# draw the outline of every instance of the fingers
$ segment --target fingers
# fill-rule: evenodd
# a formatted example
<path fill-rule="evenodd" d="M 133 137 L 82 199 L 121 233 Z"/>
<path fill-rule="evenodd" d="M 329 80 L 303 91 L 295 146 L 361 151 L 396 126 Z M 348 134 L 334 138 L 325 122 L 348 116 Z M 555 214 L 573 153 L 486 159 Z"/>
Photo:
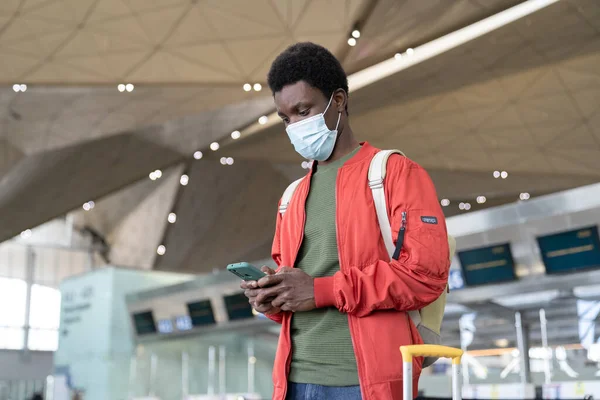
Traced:
<path fill-rule="evenodd" d="M 267 266 L 262 266 L 260 270 L 268 275 L 273 275 L 277 272 L 271 268 Z"/>
<path fill-rule="evenodd" d="M 268 313 L 272 311 L 273 307 L 270 303 L 265 303 L 267 304 L 255 304 L 253 307 L 257 312 L 265 314 L 266 313 Z"/>
<path fill-rule="evenodd" d="M 260 279 L 257 283 L 259 287 L 263 288 L 272 286 L 277 285 L 283 281 L 284 277 L 280 274 L 276 274 L 272 275 L 267 275 L 267 276 Z"/>
<path fill-rule="evenodd" d="M 281 312 L 281 309 L 274 307 L 272 307 L 271 310 L 268 311 L 262 314 L 269 315 L 273 315 L 278 313 Z"/>
<path fill-rule="evenodd" d="M 287 267 L 283 267 L 279 269 L 277 273 L 278 274 L 286 273 L 290 272 L 294 270 L 294 268 Z"/>
<path fill-rule="evenodd" d="M 256 295 L 255 300 L 258 303 L 271 303 L 270 299 L 276 298 L 279 294 L 285 290 L 285 289 L 280 286 L 277 286 L 273 287 L 265 288 L 258 290 L 258 294 Z"/>
<path fill-rule="evenodd" d="M 277 297 L 271 301 L 272 306 L 274 307 L 281 308 L 285 303 L 285 299 L 284 301 L 283 296 L 279 296 Z"/>
<path fill-rule="evenodd" d="M 240 288 L 244 290 L 251 288 L 251 286 L 249 284 L 252 282 L 256 282 L 254 281 L 244 281 L 242 280 L 240 284 Z"/>
<path fill-rule="evenodd" d="M 287 302 L 286 301 L 283 296 L 279 296 L 271 302 L 272 307 L 280 309 L 282 311 L 288 311 L 295 312 L 295 307 L 293 303 Z"/>
<path fill-rule="evenodd" d="M 240 284 L 240 288 L 245 290 L 250 289 L 254 289 L 259 288 L 257 281 L 244 281 Z"/>
<path fill-rule="evenodd" d="M 254 299 L 259 293 L 261 289 L 247 289 L 244 291 L 244 295 L 250 299 Z"/>

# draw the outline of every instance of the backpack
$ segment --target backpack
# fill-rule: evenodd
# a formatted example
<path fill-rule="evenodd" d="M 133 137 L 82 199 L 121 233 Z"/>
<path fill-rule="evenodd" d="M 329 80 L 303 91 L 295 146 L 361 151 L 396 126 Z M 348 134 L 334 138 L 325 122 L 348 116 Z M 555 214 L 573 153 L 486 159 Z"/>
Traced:
<path fill-rule="evenodd" d="M 372 193 L 381 233 L 390 258 L 398 259 L 401 243 L 396 251 L 387 210 L 384 186 L 388 158 L 393 154 L 405 155 L 400 150 L 380 150 L 371 161 L 368 173 L 368 183 Z M 430 344 L 437 345 L 441 344 L 441 328 L 448 290 L 444 290 L 440 296 L 432 303 L 419 310 L 409 311 L 409 315 L 420 334 L 424 344 Z M 283 216 L 298 185 L 305 178 L 300 178 L 289 185 L 283 194 L 279 208 L 279 213 Z M 453 258 L 456 245 L 454 238 L 448 234 L 449 252 L 449 260 Z M 436 361 L 437 357 L 426 357 L 423 362 L 423 368 L 430 366 Z"/>

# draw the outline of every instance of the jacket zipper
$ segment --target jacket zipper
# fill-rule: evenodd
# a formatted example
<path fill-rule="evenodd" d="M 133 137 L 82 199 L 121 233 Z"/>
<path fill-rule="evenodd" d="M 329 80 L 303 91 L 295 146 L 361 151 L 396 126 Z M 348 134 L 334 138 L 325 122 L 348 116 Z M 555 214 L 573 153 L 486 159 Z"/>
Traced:
<path fill-rule="evenodd" d="M 408 212 L 404 211 L 401 213 L 402 219 L 401 226 L 399 230 L 399 234 L 397 239 L 396 248 L 392 258 L 395 260 L 399 259 L 404 240 L 407 222 L 407 213 Z"/>
<path fill-rule="evenodd" d="M 308 186 L 306 193 L 303 198 L 302 227 L 300 236 L 300 240 L 295 250 L 296 254 L 291 267 L 295 268 L 296 261 L 300 248 L 302 244 L 304 235 L 306 220 L 306 202 L 311 185 L 312 171 L 309 175 Z M 285 383 L 285 388 L 283 396 L 285 400 L 289 386 L 288 380 L 291 363 L 291 356 L 292 352 L 291 347 L 290 349 L 286 358 Z M 291 334 L 290 329 L 286 333 L 288 341 L 292 347 Z M 291 328 L 291 318 L 290 320 L 290 326 Z"/>
<path fill-rule="evenodd" d="M 358 334 L 353 320 L 349 313 L 347 316 L 354 350 L 357 364 L 359 383 L 363 399 L 367 399 L 369 398 L 365 390 L 365 383 L 363 379 L 361 379 L 362 359 L 360 349 L 357 344 L 358 342 L 355 338 Z M 339 226 L 339 219 L 338 188 L 338 183 L 340 180 L 342 168 L 340 168 L 337 173 L 335 189 L 335 200 L 336 212 L 335 219 L 336 237 L 338 257 L 341 272 L 343 263 L 340 248 L 340 238 L 338 226 Z"/>

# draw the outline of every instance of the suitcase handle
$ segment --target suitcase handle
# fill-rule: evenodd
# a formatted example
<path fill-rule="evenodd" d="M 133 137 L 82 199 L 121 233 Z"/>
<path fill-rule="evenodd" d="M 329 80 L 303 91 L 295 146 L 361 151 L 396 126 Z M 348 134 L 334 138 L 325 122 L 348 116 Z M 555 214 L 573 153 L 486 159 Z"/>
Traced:
<path fill-rule="evenodd" d="M 401 346 L 400 350 L 403 360 L 403 400 L 412 400 L 413 396 L 412 377 L 413 379 L 412 367 L 413 357 L 422 356 L 427 357 L 452 358 L 453 380 L 453 400 L 461 400 L 460 364 L 463 353 L 463 350 L 437 345 L 412 345 L 410 346 Z"/>

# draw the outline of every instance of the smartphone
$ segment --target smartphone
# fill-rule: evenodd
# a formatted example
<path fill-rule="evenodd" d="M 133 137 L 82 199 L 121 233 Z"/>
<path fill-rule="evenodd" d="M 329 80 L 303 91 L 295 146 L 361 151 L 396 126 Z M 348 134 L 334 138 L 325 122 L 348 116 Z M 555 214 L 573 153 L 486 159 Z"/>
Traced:
<path fill-rule="evenodd" d="M 256 267 L 246 262 L 241 263 L 231 264 L 227 266 L 227 270 L 232 273 L 236 275 L 245 281 L 256 281 L 267 275 Z"/>

